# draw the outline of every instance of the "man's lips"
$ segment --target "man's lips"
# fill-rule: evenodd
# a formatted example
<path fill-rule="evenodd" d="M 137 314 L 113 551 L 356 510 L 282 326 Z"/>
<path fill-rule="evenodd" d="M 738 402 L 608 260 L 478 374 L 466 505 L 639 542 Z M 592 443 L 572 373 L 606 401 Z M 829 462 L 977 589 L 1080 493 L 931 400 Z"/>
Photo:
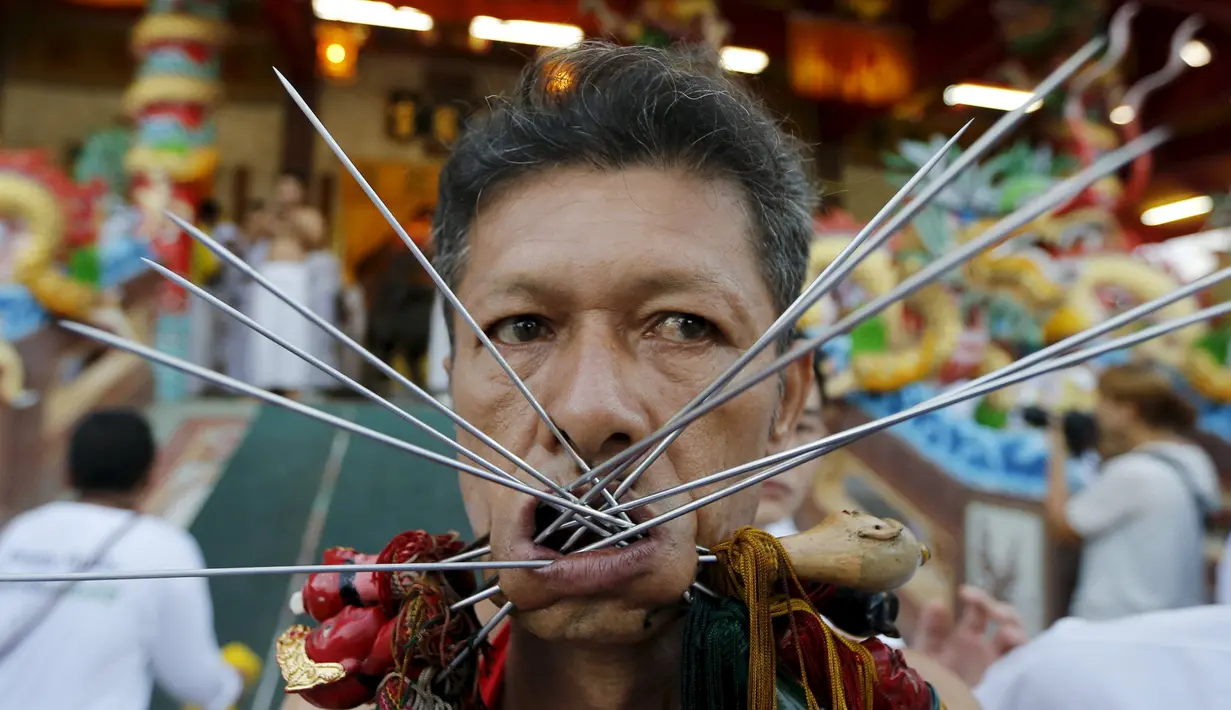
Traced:
<path fill-rule="evenodd" d="M 535 523 L 536 502 L 528 501 L 508 551 L 518 560 L 552 560 L 553 564 L 542 568 L 519 570 L 518 574 L 525 574 L 532 583 L 534 600 L 523 600 L 517 605 L 524 610 L 547 606 L 562 598 L 610 595 L 617 596 L 633 581 L 653 572 L 656 560 L 670 544 L 662 535 L 656 535 L 653 529 L 640 539 L 631 541 L 624 547 L 613 546 L 581 553 L 562 553 L 534 542 L 537 533 Z M 645 508 L 639 508 L 627 512 L 634 524 L 653 518 L 653 513 Z"/>

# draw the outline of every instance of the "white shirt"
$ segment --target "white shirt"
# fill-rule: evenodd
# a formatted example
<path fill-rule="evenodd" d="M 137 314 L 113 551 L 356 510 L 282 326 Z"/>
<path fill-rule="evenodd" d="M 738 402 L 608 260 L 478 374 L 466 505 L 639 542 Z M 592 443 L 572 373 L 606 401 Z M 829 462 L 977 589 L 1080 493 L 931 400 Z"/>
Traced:
<path fill-rule="evenodd" d="M 1158 442 L 1106 461 L 1100 473 L 1069 501 L 1065 512 L 1069 524 L 1083 539 L 1082 559 L 1071 614 L 1088 619 L 1112 619 L 1141 613 L 1204 604 L 1207 600 L 1204 530 L 1197 497 L 1201 497 L 1207 505 L 1217 505 L 1220 490 L 1213 463 L 1201 448 L 1188 443 Z M 1153 450 L 1185 466 L 1189 483 L 1171 466 L 1144 452 Z"/>
<path fill-rule="evenodd" d="M 994 663 L 974 693 L 984 710 L 1156 710 L 1160 708 L 1227 708 L 1231 688 L 1231 606 L 1211 605 L 1139 615 L 1112 621 L 1094 622 L 1071 618 L 1058 621 L 1050 630 Z"/>
<path fill-rule="evenodd" d="M 769 524 L 764 527 L 765 532 L 779 538 L 791 536 L 800 532 L 796 524 L 793 519 L 789 517 Z"/>
<path fill-rule="evenodd" d="M 6 708 L 46 708 L 82 710 L 145 710 L 149 705 L 154 681 L 182 703 L 218 710 L 231 706 L 242 695 L 242 678 L 223 659 L 215 635 L 207 580 L 200 578 L 76 583 L 25 641 L 0 662 L 0 705 Z M 75 572 L 96 554 L 100 545 L 131 518 L 131 512 L 76 502 L 55 502 L 19 516 L 0 532 L 0 574 Z M 122 536 L 92 571 L 203 568 L 202 551 L 190 534 L 157 518 L 145 516 Z M 10 637 L 45 606 L 57 583 L 34 584 L 0 583 L 0 644 L 6 645 Z"/>
<path fill-rule="evenodd" d="M 1215 602 L 1221 604 L 1231 604 L 1231 536 L 1229 536 L 1224 546 L 1217 568 L 1215 594 Z"/>

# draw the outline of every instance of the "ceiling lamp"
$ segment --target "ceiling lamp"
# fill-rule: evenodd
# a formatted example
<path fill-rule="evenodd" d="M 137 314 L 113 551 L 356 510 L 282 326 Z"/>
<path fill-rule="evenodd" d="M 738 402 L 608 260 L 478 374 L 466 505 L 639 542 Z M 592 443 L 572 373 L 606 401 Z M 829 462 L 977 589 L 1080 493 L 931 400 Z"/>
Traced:
<path fill-rule="evenodd" d="M 503 20 L 488 16 L 477 16 L 472 19 L 469 29 L 470 37 L 476 40 L 523 44 L 556 48 L 567 47 L 580 43 L 584 38 L 584 30 L 574 25 L 516 20 Z"/>
<path fill-rule="evenodd" d="M 434 26 L 433 18 L 422 11 L 409 7 L 396 7 L 390 3 L 373 0 L 312 0 L 313 14 L 321 20 L 426 32 L 432 30 Z"/>
<path fill-rule="evenodd" d="M 723 68 L 728 71 L 749 74 L 759 74 L 766 68 L 769 62 L 769 57 L 765 52 L 755 49 L 731 46 L 721 48 L 720 57 Z"/>
<path fill-rule="evenodd" d="M 1119 125 L 1125 125 L 1130 123 L 1136 118 L 1136 110 L 1131 106 L 1123 104 L 1113 108 L 1108 117 L 1112 123 Z"/>
<path fill-rule="evenodd" d="M 1195 68 L 1204 66 L 1210 63 L 1212 59 L 1212 54 L 1210 48 L 1203 41 L 1193 39 L 1183 45 L 1180 51 L 1180 58 L 1189 66 Z"/>
<path fill-rule="evenodd" d="M 336 43 L 326 45 L 323 51 L 324 57 L 329 64 L 340 64 L 346 61 L 349 55 L 344 45 Z"/>
<path fill-rule="evenodd" d="M 1031 92 L 1007 88 L 972 84 L 955 84 L 944 89 L 943 99 L 946 104 L 952 106 L 961 105 L 1005 111 L 1012 111 L 1017 109 L 1033 96 Z M 1026 112 L 1033 112 L 1042 107 L 1043 102 L 1039 100 L 1027 108 Z"/>
<path fill-rule="evenodd" d="M 1210 213 L 1214 205 L 1212 197 L 1205 195 L 1180 200 L 1151 208 L 1144 211 L 1141 216 L 1142 224 L 1148 226 L 1157 226 Z"/>
<path fill-rule="evenodd" d="M 349 82 L 355 79 L 357 71 L 357 60 L 362 46 L 367 39 L 369 30 L 364 26 L 345 23 L 323 22 L 317 24 L 315 28 L 317 47 L 318 70 L 323 77 L 335 82 Z"/>

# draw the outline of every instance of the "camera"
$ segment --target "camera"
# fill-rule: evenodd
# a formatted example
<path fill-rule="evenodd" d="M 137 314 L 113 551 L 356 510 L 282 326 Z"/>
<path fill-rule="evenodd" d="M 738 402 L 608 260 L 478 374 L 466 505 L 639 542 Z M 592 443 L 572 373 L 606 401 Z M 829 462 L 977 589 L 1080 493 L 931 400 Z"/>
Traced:
<path fill-rule="evenodd" d="M 1079 457 L 1094 448 L 1098 440 L 1097 420 L 1089 412 L 1067 411 L 1062 416 L 1061 425 L 1067 448 L 1071 456 Z M 1028 425 L 1035 428 L 1047 428 L 1055 415 L 1037 406 L 1030 406 L 1022 409 L 1020 413 L 1023 421 Z"/>

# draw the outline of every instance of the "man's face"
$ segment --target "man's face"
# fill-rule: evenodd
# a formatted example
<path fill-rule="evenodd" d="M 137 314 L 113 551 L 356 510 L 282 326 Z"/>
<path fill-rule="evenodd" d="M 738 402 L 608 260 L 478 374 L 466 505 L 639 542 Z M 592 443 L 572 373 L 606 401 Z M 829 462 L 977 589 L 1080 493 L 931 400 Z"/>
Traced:
<path fill-rule="evenodd" d="M 1126 434 L 1136 421 L 1136 413 L 1130 406 L 1102 396 L 1098 396 L 1095 403 L 1094 414 L 1097 423 L 1098 437 L 1096 449 L 1103 458 L 1110 458 L 1127 452 L 1133 447 Z"/>
<path fill-rule="evenodd" d="M 585 461 L 593 467 L 654 432 L 747 349 L 777 316 L 749 236 L 748 218 L 734 188 L 679 173 L 645 169 L 601 172 L 558 168 L 514 184 L 480 211 L 471 230 L 467 266 L 457 294 Z M 713 546 L 753 519 L 758 497 L 755 487 L 659 526 L 646 539 L 603 553 L 572 557 L 541 570 L 503 570 L 500 587 L 517 608 L 518 625 L 543 638 L 611 643 L 633 642 L 653 635 L 676 616 L 669 612 L 693 581 L 697 567 L 696 545 Z M 690 426 L 631 488 L 633 498 L 756 459 L 781 446 L 793 430 L 812 378 L 806 358 Z M 580 475 L 572 460 L 459 317 L 450 375 L 455 411 L 550 478 L 564 486 Z M 546 516 L 536 523 L 535 499 L 462 474 L 462 489 L 476 533 L 489 532 L 495 560 L 548 559 L 556 553 L 531 542 Z M 543 487 L 461 431 L 458 441 L 532 485 Z M 633 515 L 659 514 L 714 490 L 710 487 L 642 508 Z M 749 366 L 749 373 L 764 367 L 776 354 L 771 347 Z"/>
<path fill-rule="evenodd" d="M 278 204 L 285 206 L 295 206 L 303 203 L 304 193 L 303 186 L 297 177 L 290 175 L 284 175 L 278 178 L 275 188 L 275 199 Z"/>
<path fill-rule="evenodd" d="M 802 506 L 820 468 L 822 459 L 818 457 L 774 477 L 762 484 L 754 524 L 761 528 L 794 517 Z M 798 420 L 793 434 L 787 443 L 788 449 L 816 442 L 827 433 L 822 416 L 822 404 L 818 387 L 812 387 L 804 409 Z"/>

